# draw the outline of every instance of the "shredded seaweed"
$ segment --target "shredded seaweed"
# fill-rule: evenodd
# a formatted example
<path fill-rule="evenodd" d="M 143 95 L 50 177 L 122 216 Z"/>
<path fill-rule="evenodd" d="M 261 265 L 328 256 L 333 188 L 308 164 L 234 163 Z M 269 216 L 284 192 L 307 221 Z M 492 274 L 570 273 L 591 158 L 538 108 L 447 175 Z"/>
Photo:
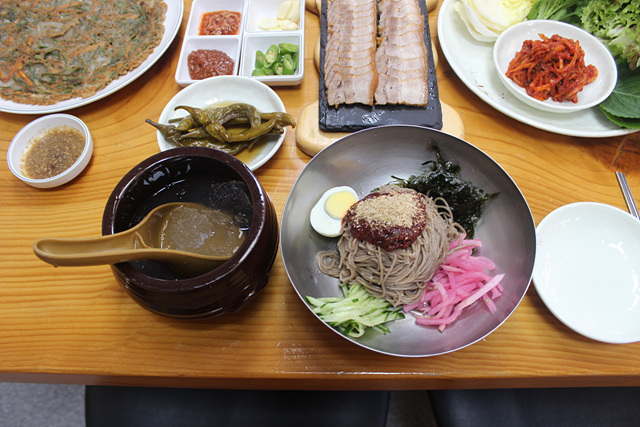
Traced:
<path fill-rule="evenodd" d="M 492 193 L 487 193 L 483 190 L 475 186 L 469 181 L 460 178 L 461 166 L 445 159 L 441 151 L 435 142 L 431 142 L 430 147 L 435 153 L 437 159 L 427 161 L 422 164 L 428 167 L 420 174 L 404 179 L 393 176 L 396 181 L 394 184 L 401 187 L 410 188 L 433 198 L 441 197 L 446 200 L 452 212 L 454 221 L 464 228 L 469 238 L 474 236 L 475 228 L 482 215 L 484 204 L 488 201 L 498 196 L 500 192 Z"/>

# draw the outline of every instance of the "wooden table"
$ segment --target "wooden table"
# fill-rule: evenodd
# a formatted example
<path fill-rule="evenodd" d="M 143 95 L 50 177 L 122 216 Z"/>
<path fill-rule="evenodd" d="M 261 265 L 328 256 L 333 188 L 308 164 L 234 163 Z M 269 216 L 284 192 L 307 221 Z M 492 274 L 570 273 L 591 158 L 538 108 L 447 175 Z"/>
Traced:
<path fill-rule="evenodd" d="M 454 353 L 430 358 L 402 358 L 382 355 L 357 346 L 340 337 L 318 321 L 296 295 L 286 275 L 280 255 L 274 265 L 268 287 L 240 312 L 202 321 L 177 321 L 150 313 L 133 302 L 117 284 L 108 266 L 54 268 L 36 258 L 30 245 L 40 237 L 98 236 L 103 208 L 114 186 L 129 169 L 158 150 L 154 129 L 143 122 L 146 118 L 157 119 L 164 105 L 181 89 L 173 79 L 190 4 L 187 0 L 181 31 L 165 55 L 142 77 L 120 91 L 100 101 L 69 111 L 87 122 L 95 142 L 95 152 L 87 169 L 72 183 L 50 191 L 31 188 L 12 176 L 4 160 L 0 164 L 0 381 L 243 388 L 384 389 L 640 385 L 640 344 L 612 345 L 586 339 L 564 326 L 548 311 L 532 286 L 523 301 L 504 325 L 480 342 Z M 565 204 L 581 201 L 602 202 L 626 209 L 614 172 L 625 171 L 632 189 L 640 189 L 640 134 L 600 139 L 573 138 L 541 131 L 511 119 L 488 106 L 463 85 L 440 54 L 438 80 L 441 99 L 459 111 L 466 127 L 466 140 L 488 153 L 510 174 L 525 195 L 537 223 L 551 211 Z M 289 131 L 281 150 L 255 174 L 271 197 L 280 217 L 290 188 L 309 158 L 296 147 L 295 134 Z M 296 118 L 304 106 L 317 98 L 318 77 L 311 58 L 319 26 L 317 16 L 307 12 L 305 79 L 301 86 L 276 88 L 288 111 Z M 3 159 L 12 136 L 36 116 L 4 114 L 0 114 L 0 145 Z M 436 13 L 431 14 L 431 29 L 435 36 Z"/>

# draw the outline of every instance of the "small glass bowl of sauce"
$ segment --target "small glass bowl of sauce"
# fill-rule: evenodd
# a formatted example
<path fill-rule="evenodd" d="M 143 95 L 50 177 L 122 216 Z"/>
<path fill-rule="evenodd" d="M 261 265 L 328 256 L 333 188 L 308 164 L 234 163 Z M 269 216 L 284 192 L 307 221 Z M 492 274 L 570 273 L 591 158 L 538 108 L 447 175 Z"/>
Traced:
<path fill-rule="evenodd" d="M 25 183 L 38 188 L 51 188 L 67 183 L 77 176 L 87 165 L 91 157 L 93 149 L 93 143 L 89 130 L 82 120 L 74 116 L 66 114 L 53 114 L 42 117 L 31 122 L 18 132 L 10 144 L 7 155 L 7 161 L 11 172 Z"/>

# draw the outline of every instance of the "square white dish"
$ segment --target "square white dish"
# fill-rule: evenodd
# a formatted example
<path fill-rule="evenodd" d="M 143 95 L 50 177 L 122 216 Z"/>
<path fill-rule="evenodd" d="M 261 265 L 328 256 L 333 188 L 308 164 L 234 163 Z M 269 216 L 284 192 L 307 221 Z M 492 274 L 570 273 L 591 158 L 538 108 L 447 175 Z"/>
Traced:
<path fill-rule="evenodd" d="M 302 35 L 295 32 L 293 33 L 285 32 L 287 33 L 266 33 L 245 35 L 243 42 L 241 66 L 240 64 L 239 75 L 257 80 L 272 86 L 300 84 L 304 76 L 304 44 Z M 297 45 L 299 50 L 297 56 L 298 67 L 293 75 L 280 75 L 252 76 L 252 73 L 255 68 L 256 53 L 258 50 L 264 53 L 272 45 L 277 45 L 281 43 L 288 43 Z"/>
<path fill-rule="evenodd" d="M 185 34 L 185 38 L 188 37 L 199 36 L 199 29 L 203 14 L 208 12 L 221 11 L 228 11 L 239 12 L 241 15 L 241 19 L 237 35 L 240 36 L 245 25 L 246 12 L 245 14 L 246 4 L 245 0 L 195 0 L 192 4 L 189 18 Z"/>
<path fill-rule="evenodd" d="M 191 52 L 202 49 L 208 50 L 213 49 L 223 52 L 229 56 L 234 62 L 234 66 L 232 75 L 237 75 L 240 62 L 240 55 L 241 41 L 240 37 L 234 36 L 200 36 L 185 38 L 183 43 L 177 68 L 176 70 L 175 79 L 178 84 L 182 86 L 187 86 L 200 80 L 191 79 L 188 68 L 188 57 Z"/>
<path fill-rule="evenodd" d="M 261 32 L 265 31 L 258 26 L 259 22 L 261 18 L 276 19 L 279 7 L 285 0 L 251 0 L 248 5 L 245 23 L 245 31 L 248 33 Z M 286 30 L 289 31 L 297 31 L 304 30 L 305 4 L 302 0 L 297 0 L 299 3 L 298 28 L 294 30 Z M 269 31 L 275 33 L 282 32 L 282 30 Z"/>
<path fill-rule="evenodd" d="M 295 0 L 299 5 L 299 21 L 297 30 L 282 30 L 264 31 L 258 28 L 258 21 L 262 18 L 276 19 L 279 7 L 285 0 L 195 0 L 192 4 L 182 46 L 179 60 L 175 74 L 175 81 L 182 86 L 187 86 L 197 81 L 190 78 L 187 59 L 190 52 L 199 49 L 217 49 L 229 55 L 234 61 L 234 70 L 232 75 L 244 76 L 264 83 L 270 86 L 299 85 L 302 81 L 304 76 L 304 44 L 305 2 L 301 0 Z M 298 60 L 298 67 L 294 75 L 251 76 L 257 50 L 266 50 L 271 44 L 292 43 L 299 45 Z M 203 13 L 224 10 L 240 12 L 242 16 L 238 35 L 207 36 L 198 34 Z"/>

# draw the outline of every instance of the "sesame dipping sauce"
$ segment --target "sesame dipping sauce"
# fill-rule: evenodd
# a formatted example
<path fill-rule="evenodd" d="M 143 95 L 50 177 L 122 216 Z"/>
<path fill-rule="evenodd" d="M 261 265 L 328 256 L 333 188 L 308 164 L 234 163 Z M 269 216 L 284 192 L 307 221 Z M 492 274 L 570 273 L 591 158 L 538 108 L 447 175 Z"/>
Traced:
<path fill-rule="evenodd" d="M 32 179 L 44 179 L 53 177 L 60 174 L 70 168 L 79 158 L 83 151 L 85 144 L 85 139 L 82 133 L 78 129 L 64 125 L 54 127 L 32 140 L 31 144 L 24 154 L 22 167 L 24 175 Z"/>

